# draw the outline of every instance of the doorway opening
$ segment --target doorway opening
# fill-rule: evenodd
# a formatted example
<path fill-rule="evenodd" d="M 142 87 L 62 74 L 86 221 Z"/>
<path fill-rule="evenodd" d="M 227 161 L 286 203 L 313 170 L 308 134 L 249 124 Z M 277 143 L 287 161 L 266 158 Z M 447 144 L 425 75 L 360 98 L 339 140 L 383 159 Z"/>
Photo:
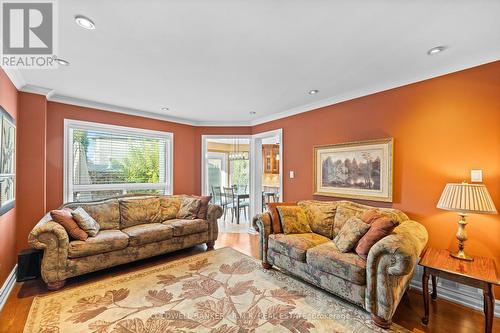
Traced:
<path fill-rule="evenodd" d="M 211 195 L 213 203 L 220 205 L 223 209 L 223 215 L 219 222 L 219 230 L 225 232 L 247 232 L 250 226 L 251 216 L 250 203 L 252 194 L 250 185 L 251 171 L 251 153 L 250 155 L 251 140 L 251 136 L 203 136 L 203 154 L 202 191 L 204 195 Z"/>
<path fill-rule="evenodd" d="M 283 162 L 282 129 L 251 135 L 202 135 L 202 195 L 212 195 L 212 202 L 219 205 L 223 208 L 223 215 L 219 221 L 219 231 L 230 233 L 251 233 L 255 232 L 251 224 L 252 217 L 266 209 L 266 204 L 270 202 L 281 202 L 283 198 Z"/>

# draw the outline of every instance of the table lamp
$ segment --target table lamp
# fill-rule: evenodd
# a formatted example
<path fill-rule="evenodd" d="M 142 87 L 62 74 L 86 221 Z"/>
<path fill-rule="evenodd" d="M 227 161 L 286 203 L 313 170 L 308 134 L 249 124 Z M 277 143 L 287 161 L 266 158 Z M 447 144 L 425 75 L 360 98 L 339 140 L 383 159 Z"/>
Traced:
<path fill-rule="evenodd" d="M 464 253 L 464 244 L 467 239 L 467 234 L 465 228 L 467 223 L 465 219 L 466 215 L 470 213 L 483 214 L 496 214 L 497 211 L 485 185 L 481 184 L 455 183 L 448 183 L 445 187 L 436 208 L 458 212 L 460 218 L 458 222 L 458 230 L 456 236 L 458 240 L 458 252 L 449 254 L 452 256 L 462 260 L 473 260 L 473 258 Z"/>

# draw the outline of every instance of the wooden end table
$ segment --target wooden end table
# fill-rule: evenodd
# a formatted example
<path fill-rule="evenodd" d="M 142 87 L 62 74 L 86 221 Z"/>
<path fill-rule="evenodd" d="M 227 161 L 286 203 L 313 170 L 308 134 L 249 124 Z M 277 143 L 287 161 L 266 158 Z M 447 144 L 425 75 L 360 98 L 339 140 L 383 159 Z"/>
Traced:
<path fill-rule="evenodd" d="M 428 248 L 423 255 L 419 263 L 424 269 L 422 280 L 424 307 L 425 312 L 421 322 L 426 326 L 429 321 L 429 288 L 428 283 L 430 275 L 432 279 L 432 292 L 431 296 L 434 301 L 437 297 L 436 282 L 436 277 L 441 277 L 459 283 L 482 289 L 484 298 L 485 330 L 486 333 L 491 333 L 492 331 L 495 299 L 493 289 L 493 285 L 500 285 L 500 279 L 497 274 L 494 260 L 490 258 L 478 257 L 474 257 L 474 261 L 469 261 L 461 260 L 451 257 L 449 251 L 431 248 Z"/>

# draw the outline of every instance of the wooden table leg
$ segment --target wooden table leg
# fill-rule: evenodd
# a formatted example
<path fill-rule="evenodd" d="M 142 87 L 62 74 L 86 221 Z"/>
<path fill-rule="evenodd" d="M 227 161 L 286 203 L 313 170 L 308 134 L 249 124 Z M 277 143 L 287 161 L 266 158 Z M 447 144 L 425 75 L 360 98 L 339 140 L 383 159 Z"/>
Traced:
<path fill-rule="evenodd" d="M 431 277 L 432 281 L 432 292 L 431 296 L 432 300 L 436 300 L 437 298 L 437 283 L 436 278 L 433 274 Z"/>
<path fill-rule="evenodd" d="M 494 304 L 495 300 L 492 283 L 488 283 L 483 290 L 484 299 L 484 303 L 485 325 L 485 333 L 492 333 L 493 319 L 494 308 L 495 302 Z"/>
<path fill-rule="evenodd" d="M 427 325 L 429 321 L 429 287 L 428 289 L 429 274 L 427 268 L 428 267 L 424 267 L 424 271 L 422 277 L 422 283 L 424 306 L 424 315 L 422 319 L 422 324 Z"/>

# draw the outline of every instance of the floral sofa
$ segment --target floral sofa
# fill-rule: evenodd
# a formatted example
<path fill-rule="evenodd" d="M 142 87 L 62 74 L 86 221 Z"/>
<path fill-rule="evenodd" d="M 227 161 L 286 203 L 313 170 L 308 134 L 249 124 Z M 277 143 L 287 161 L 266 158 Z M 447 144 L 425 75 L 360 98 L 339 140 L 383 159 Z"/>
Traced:
<path fill-rule="evenodd" d="M 50 290 L 60 289 L 64 284 L 66 279 L 72 277 L 145 258 L 154 256 L 205 243 L 208 249 L 213 249 L 218 233 L 217 219 L 223 214 L 220 206 L 208 204 L 207 219 L 177 219 L 176 215 L 185 196 L 142 196 L 136 197 L 124 196 L 101 201 L 68 203 L 60 207 L 74 209 L 81 206 L 99 224 L 100 230 L 96 236 L 83 241 L 70 239 L 65 229 L 58 223 L 54 222 L 49 212 L 37 223 L 29 235 L 29 244 L 34 248 L 44 250 L 40 274 Z"/>
<path fill-rule="evenodd" d="M 260 253 L 263 267 L 269 269 L 274 265 L 285 272 L 300 278 L 361 307 L 370 313 L 375 324 L 384 328 L 388 328 L 401 298 L 410 282 L 419 256 L 427 243 L 428 237 L 426 229 L 420 224 L 411 220 L 402 211 L 386 208 L 376 208 L 379 214 L 388 216 L 400 223 L 392 233 L 380 240 L 370 248 L 366 261 L 353 252 L 342 253 L 338 250 L 333 239 L 347 220 L 353 216 L 359 217 L 367 211 L 375 208 L 348 201 L 321 201 L 309 200 L 296 203 L 305 211 L 312 233 L 294 234 L 285 234 L 273 230 L 278 229 L 269 212 L 258 215 L 253 219 L 254 227 L 260 232 Z"/>

